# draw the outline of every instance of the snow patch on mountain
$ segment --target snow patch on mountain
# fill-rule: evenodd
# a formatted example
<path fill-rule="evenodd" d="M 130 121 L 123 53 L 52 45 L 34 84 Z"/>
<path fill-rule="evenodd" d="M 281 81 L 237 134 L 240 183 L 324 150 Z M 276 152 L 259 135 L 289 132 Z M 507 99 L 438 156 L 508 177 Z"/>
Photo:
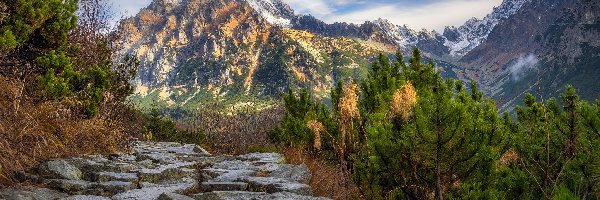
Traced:
<path fill-rule="evenodd" d="M 446 28 L 443 35 L 445 39 L 444 45 L 449 48 L 451 56 L 462 56 L 464 55 L 479 45 L 487 40 L 487 38 L 497 24 L 513 15 L 526 3 L 531 0 L 506 0 L 498 7 L 494 8 L 494 11 L 483 19 L 472 18 L 459 28 L 451 27 Z"/>
<path fill-rule="evenodd" d="M 395 41 L 396 45 L 403 47 L 407 47 L 416 45 L 419 41 L 416 32 L 405 25 L 403 26 L 396 25 L 385 19 L 379 19 L 372 22 L 377 25 L 383 31 L 386 36 Z"/>
<path fill-rule="evenodd" d="M 271 24 L 282 27 L 291 27 L 291 19 L 295 16 L 293 10 L 285 3 L 280 0 L 246 0 L 252 8 L 256 11 L 266 20 Z"/>

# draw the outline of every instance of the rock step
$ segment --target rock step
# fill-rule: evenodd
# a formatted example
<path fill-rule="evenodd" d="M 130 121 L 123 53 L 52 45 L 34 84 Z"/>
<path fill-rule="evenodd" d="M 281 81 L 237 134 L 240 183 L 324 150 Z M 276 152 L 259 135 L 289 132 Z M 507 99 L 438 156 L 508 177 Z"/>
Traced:
<path fill-rule="evenodd" d="M 49 160 L 41 164 L 32 173 L 24 172 L 23 181 L 42 183 L 48 188 L 22 187 L 9 188 L 0 190 L 0 199 L 20 200 L 31 199 L 97 200 L 195 200 L 262 199 L 328 199 L 319 197 L 313 197 L 312 188 L 307 184 L 311 177 L 310 170 L 304 165 L 295 165 L 285 164 L 285 159 L 281 154 L 273 153 L 255 153 L 238 156 L 219 156 L 211 155 L 197 145 L 159 142 L 136 142 L 133 146 L 134 153 L 128 154 L 117 154 L 106 156 L 96 155 L 73 158 Z"/>

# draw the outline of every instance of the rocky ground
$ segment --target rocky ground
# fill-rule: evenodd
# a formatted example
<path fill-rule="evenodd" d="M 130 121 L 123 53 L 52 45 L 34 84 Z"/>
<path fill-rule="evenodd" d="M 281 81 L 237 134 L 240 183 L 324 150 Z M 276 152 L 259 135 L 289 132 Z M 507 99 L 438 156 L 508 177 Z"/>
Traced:
<path fill-rule="evenodd" d="M 34 173 L 24 173 L 19 175 L 21 179 L 30 181 L 38 186 L 24 186 L 0 190 L 0 199 L 36 200 L 47 199 L 82 200 L 185 200 L 189 199 L 204 200 L 253 199 L 327 199 L 319 197 L 313 197 L 311 187 L 306 184 L 312 176 L 305 165 L 297 165 L 285 164 L 284 156 L 274 153 L 256 153 L 239 156 L 215 156 L 210 154 L 196 145 L 172 143 L 155 143 L 139 142 L 134 144 L 133 153 L 104 156 L 97 155 L 74 158 L 50 160 L 39 165 Z"/>

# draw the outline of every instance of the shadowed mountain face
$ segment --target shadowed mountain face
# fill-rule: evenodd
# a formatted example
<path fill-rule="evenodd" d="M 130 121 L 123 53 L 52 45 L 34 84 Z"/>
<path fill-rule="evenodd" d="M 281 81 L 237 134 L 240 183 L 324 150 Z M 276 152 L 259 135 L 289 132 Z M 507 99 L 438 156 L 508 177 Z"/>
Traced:
<path fill-rule="evenodd" d="M 597 98 L 600 93 L 598 86 L 600 75 L 600 2 L 584 0 L 565 1 L 555 0 L 535 0 L 524 5 L 522 9 L 512 17 L 501 22 L 491 33 L 486 41 L 465 55 L 460 61 L 461 65 L 465 67 L 465 78 L 478 80 L 498 102 L 505 110 L 510 110 L 510 106 L 521 100 L 525 92 L 530 92 L 542 95 L 546 98 L 553 97 L 567 84 L 571 84 L 580 90 L 582 97 L 589 100 Z"/>
<path fill-rule="evenodd" d="M 186 106 L 193 107 L 204 101 L 218 99 L 224 100 L 235 99 L 242 96 L 267 97 L 278 97 L 290 87 L 308 89 L 322 98 L 326 98 L 334 82 L 352 77 L 358 79 L 365 77 L 369 61 L 379 53 L 390 53 L 398 50 L 409 52 L 416 47 L 437 63 L 447 76 L 480 82 L 484 90 L 498 100 L 500 107 L 509 108 L 516 104 L 524 91 L 530 91 L 538 80 L 545 96 L 553 96 L 565 84 L 570 83 L 580 88 L 585 98 L 600 94 L 593 86 L 600 75 L 597 69 L 598 51 L 598 2 L 583 0 L 570 1 L 506 0 L 484 19 L 470 19 L 461 27 L 447 27 L 443 33 L 425 30 L 415 31 L 406 26 L 398 26 L 384 19 L 367 22 L 359 25 L 344 23 L 327 24 L 311 16 L 297 15 L 288 5 L 278 0 L 156 0 L 134 17 L 123 21 L 120 28 L 126 33 L 122 54 L 134 54 L 141 58 L 142 64 L 137 81 L 137 94 L 133 98 L 145 103 L 158 102 L 167 106 Z"/>

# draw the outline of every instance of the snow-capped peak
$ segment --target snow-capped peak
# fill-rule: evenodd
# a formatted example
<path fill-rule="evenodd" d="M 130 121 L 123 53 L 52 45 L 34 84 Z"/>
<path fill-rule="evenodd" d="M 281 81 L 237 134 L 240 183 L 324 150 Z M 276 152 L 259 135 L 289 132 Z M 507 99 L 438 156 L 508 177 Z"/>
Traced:
<path fill-rule="evenodd" d="M 291 27 L 291 20 L 294 16 L 294 11 L 285 3 L 280 0 L 246 0 L 252 8 L 256 11 L 266 20 L 271 24 L 283 27 Z"/>
<path fill-rule="evenodd" d="M 378 18 L 379 19 L 372 22 L 377 25 L 389 38 L 393 39 L 396 45 L 403 47 L 412 46 L 418 43 L 417 33 L 406 25 L 402 26 L 396 25 L 385 19 Z"/>
<path fill-rule="evenodd" d="M 516 13 L 526 3 L 531 0 L 506 0 L 498 7 L 494 8 L 494 11 L 482 20 L 475 18 L 469 19 L 465 24 L 458 28 L 452 27 L 447 27 L 443 35 L 445 39 L 444 45 L 448 47 L 451 55 L 458 56 L 462 56 L 484 42 L 494 28 L 500 21 L 508 18 Z"/>

